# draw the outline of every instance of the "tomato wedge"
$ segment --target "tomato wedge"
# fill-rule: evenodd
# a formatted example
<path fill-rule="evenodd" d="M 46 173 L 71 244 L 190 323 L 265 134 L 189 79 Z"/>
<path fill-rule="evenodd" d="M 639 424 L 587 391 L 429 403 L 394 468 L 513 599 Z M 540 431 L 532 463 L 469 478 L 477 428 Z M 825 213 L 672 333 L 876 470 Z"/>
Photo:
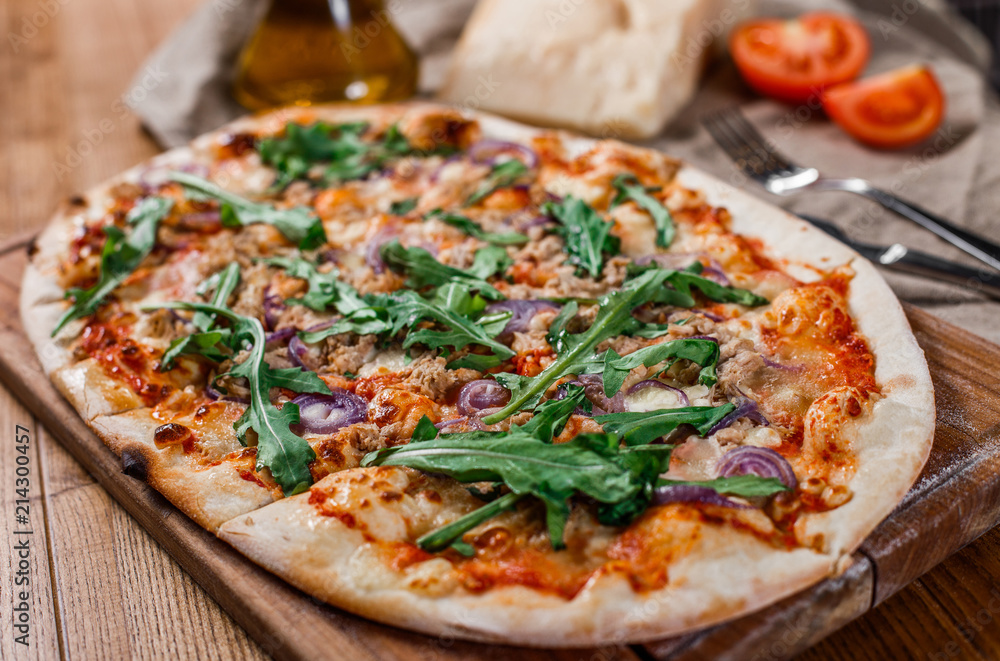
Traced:
<path fill-rule="evenodd" d="M 918 143 L 932 135 L 941 123 L 945 109 L 945 98 L 934 75 L 925 66 L 910 66 L 858 81 L 829 88 L 823 95 L 823 106 L 829 117 L 854 138 L 866 144 L 881 148 L 898 148 Z"/>
<path fill-rule="evenodd" d="M 754 20 L 742 25 L 734 31 L 730 39 L 730 50 L 734 60 L 745 81 L 761 94 L 792 103 L 805 103 L 828 86 L 852 80 L 858 76 L 867 63 L 870 52 L 869 38 L 863 26 L 848 16 L 825 12 L 817 12 L 803 15 L 793 20 L 770 19 Z"/>

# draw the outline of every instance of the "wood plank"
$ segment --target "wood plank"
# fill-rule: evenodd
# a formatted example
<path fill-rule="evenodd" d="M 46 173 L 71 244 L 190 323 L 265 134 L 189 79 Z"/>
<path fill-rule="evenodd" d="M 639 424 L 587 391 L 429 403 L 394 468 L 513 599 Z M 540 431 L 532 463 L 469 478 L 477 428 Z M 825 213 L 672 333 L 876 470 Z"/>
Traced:
<path fill-rule="evenodd" d="M 995 525 L 1000 516 L 1000 403 L 1000 348 L 920 310 L 909 308 L 908 312 L 915 335 L 925 351 L 931 370 L 938 412 L 934 451 L 919 479 L 895 513 L 865 541 L 861 549 L 877 563 L 880 574 L 875 599 L 878 604 L 955 552 L 951 539 L 974 540 Z"/>
<path fill-rule="evenodd" d="M 30 659 L 47 660 L 60 658 L 58 629 L 48 551 L 48 538 L 45 513 L 46 504 L 39 455 L 39 431 L 31 415 L 7 391 L 0 392 L 0 536 L 3 540 L 0 547 L 3 557 L 0 561 L 0 594 L 4 597 L 3 616 L 0 620 L 0 659 Z M 17 488 L 27 488 L 27 522 L 17 522 L 15 507 L 24 504 Z M 23 431 L 15 429 L 19 425 L 26 429 L 28 436 L 27 451 L 23 454 L 17 451 L 15 437 Z M 19 465 L 22 475 L 27 482 L 17 482 Z M 14 629 L 15 621 L 28 629 Z M 28 618 L 26 623 L 21 622 L 21 612 Z M 24 635 L 24 645 L 15 640 Z M 26 610 L 21 610 L 21 603 L 27 604 Z"/>
<path fill-rule="evenodd" d="M 874 574 L 871 560 L 857 553 L 853 565 L 839 577 L 824 581 L 814 588 L 792 596 L 761 611 L 694 634 L 646 644 L 645 648 L 654 658 L 675 661 L 698 661 L 704 659 L 719 661 L 740 661 L 746 659 L 783 659 L 811 646 L 829 634 L 862 615 L 870 608 L 874 585 Z"/>
<path fill-rule="evenodd" d="M 52 561 L 60 606 L 60 635 L 67 658 L 73 659 L 84 653 L 105 659 L 126 658 L 130 655 L 128 633 L 121 625 L 124 619 L 124 597 L 115 560 L 108 495 L 94 483 L 77 464 L 43 432 L 38 441 L 43 446 L 41 462 L 42 475 L 47 488 L 47 514 L 52 535 Z"/>
<path fill-rule="evenodd" d="M 5 54 L 0 59 L 0 87 L 6 91 L 0 98 L 0 144 L 4 145 L 0 168 L 0 239 L 35 226 L 40 228 L 51 214 L 57 200 L 63 196 L 63 186 L 54 168 L 57 162 L 57 149 L 66 143 L 66 135 L 63 70 L 58 50 L 58 36 L 53 23 L 59 20 L 59 9 L 39 27 L 46 15 L 37 2 L 30 0 L 5 0 L 0 6 L 0 30 L 9 42 L 11 33 L 18 37 L 17 44 L 5 44 Z M 22 172 L 30 172 L 33 176 L 16 176 Z"/>
<path fill-rule="evenodd" d="M 947 661 L 953 659 L 997 659 L 1000 648 L 1000 587 L 997 582 L 1000 571 L 1000 528 L 995 528 L 894 596 L 888 599 L 866 617 L 852 623 L 800 657 L 800 661 L 879 661 L 899 656 L 899 650 L 920 650 L 922 657 L 931 661 Z"/>
<path fill-rule="evenodd" d="M 59 591 L 63 645 L 68 658 L 196 659 L 265 658 L 261 650 L 234 624 L 143 529 L 114 501 L 58 443 L 43 431 L 41 445 L 52 537 L 53 565 Z"/>

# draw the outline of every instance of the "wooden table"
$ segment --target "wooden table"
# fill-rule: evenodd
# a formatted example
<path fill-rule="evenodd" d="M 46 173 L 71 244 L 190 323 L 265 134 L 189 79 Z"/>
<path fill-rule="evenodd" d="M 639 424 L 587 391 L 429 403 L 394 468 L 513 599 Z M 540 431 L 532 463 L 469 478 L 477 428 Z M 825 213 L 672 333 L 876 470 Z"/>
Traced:
<path fill-rule="evenodd" d="M 0 658 L 109 658 L 244 659 L 265 658 L 262 651 L 90 477 L 5 390 L 0 389 L 0 535 L 5 541 L 0 576 Z M 142 133 L 134 117 L 122 113 L 117 102 L 146 54 L 200 1 L 89 0 L 1 0 L 0 9 L 0 135 L 0 239 L 43 226 L 59 199 L 88 187 L 158 152 L 155 144 Z M 1000 658 L 1000 529 L 995 529 L 859 620 L 802 655 L 801 659 Z M 30 647 L 15 644 L 10 613 L 17 576 L 14 510 L 17 424 L 30 430 L 30 546 L 31 616 Z"/>

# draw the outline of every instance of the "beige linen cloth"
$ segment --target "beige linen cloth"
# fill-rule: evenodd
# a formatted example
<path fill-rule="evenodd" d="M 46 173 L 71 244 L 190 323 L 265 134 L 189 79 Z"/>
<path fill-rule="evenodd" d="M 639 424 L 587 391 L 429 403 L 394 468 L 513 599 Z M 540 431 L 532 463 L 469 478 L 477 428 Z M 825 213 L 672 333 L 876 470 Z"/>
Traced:
<path fill-rule="evenodd" d="M 721 59 L 710 66 L 698 95 L 660 137 L 644 143 L 687 161 L 790 211 L 810 214 L 833 221 L 854 238 L 887 245 L 895 242 L 975 267 L 980 264 L 924 230 L 869 201 L 847 193 L 819 192 L 788 198 L 775 197 L 741 175 L 697 121 L 706 111 L 738 103 L 754 124 L 795 162 L 815 167 L 828 176 L 858 176 L 1000 243 L 1000 105 L 984 81 L 989 52 L 972 28 L 942 11 L 935 0 L 838 0 L 822 3 L 822 8 L 853 12 L 869 27 L 873 49 L 868 74 L 915 62 L 930 63 L 948 95 L 948 113 L 938 134 L 919 147 L 896 152 L 872 151 L 850 140 L 815 107 L 792 107 L 756 97 L 744 87 L 730 62 Z M 209 0 L 160 47 L 137 75 L 140 79 L 147 66 L 175 72 L 133 108 L 149 130 L 165 146 L 176 146 L 245 112 L 228 95 L 236 56 L 259 16 L 265 0 Z M 421 93 L 430 94 L 440 84 L 449 53 L 475 0 L 388 0 L 400 32 L 422 56 Z M 994 342 L 1000 343 L 1000 303 L 977 293 L 974 281 L 968 288 L 882 271 L 899 297 Z M 760 1 L 758 14 L 791 15 L 818 8 L 816 2 L 805 0 Z"/>

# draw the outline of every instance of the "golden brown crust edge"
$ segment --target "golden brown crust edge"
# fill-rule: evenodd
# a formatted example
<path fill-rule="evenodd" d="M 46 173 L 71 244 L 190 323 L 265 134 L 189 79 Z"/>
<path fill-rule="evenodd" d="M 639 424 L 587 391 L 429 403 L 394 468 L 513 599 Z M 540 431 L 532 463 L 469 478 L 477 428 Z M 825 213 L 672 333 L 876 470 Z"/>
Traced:
<path fill-rule="evenodd" d="M 670 584 L 665 588 L 638 594 L 621 575 L 602 572 L 571 600 L 520 586 L 495 587 L 484 593 L 471 593 L 461 589 L 437 598 L 406 587 L 411 582 L 421 587 L 449 581 L 444 559 L 422 562 L 415 571 L 397 572 L 387 565 L 376 544 L 368 544 L 360 527 L 350 527 L 337 517 L 325 516 L 309 503 L 310 493 L 287 498 L 223 524 L 219 536 L 262 566 L 318 598 L 368 618 L 430 634 L 537 647 L 583 647 L 601 644 L 648 641 L 705 627 L 763 607 L 785 596 L 789 586 L 809 585 L 834 572 L 834 558 L 804 549 L 781 551 L 756 538 L 721 525 L 703 525 L 691 549 L 670 566 Z M 355 471 L 347 471 L 326 477 L 316 487 L 336 493 Z M 380 519 L 394 520 L 395 507 L 391 503 L 380 508 Z M 750 565 L 760 570 L 756 578 L 747 581 L 746 571 Z M 731 550 L 738 545 L 739 553 L 735 558 Z"/>
<path fill-rule="evenodd" d="M 876 359 L 875 378 L 886 397 L 875 404 L 871 421 L 863 427 L 853 448 L 859 469 L 848 485 L 854 494 L 851 501 L 830 512 L 807 514 L 800 523 L 810 536 L 823 535 L 830 553 L 849 555 L 897 505 L 920 474 L 932 447 L 935 424 L 934 394 L 928 366 L 899 301 L 871 263 L 802 220 L 696 170 L 686 167 L 679 178 L 683 184 L 705 192 L 713 204 L 727 207 L 732 214 L 734 231 L 763 239 L 769 256 L 824 269 L 846 262 L 854 271 L 848 295 L 848 309 Z M 805 280 L 817 278 L 815 272 L 798 268 L 796 275 Z"/>

